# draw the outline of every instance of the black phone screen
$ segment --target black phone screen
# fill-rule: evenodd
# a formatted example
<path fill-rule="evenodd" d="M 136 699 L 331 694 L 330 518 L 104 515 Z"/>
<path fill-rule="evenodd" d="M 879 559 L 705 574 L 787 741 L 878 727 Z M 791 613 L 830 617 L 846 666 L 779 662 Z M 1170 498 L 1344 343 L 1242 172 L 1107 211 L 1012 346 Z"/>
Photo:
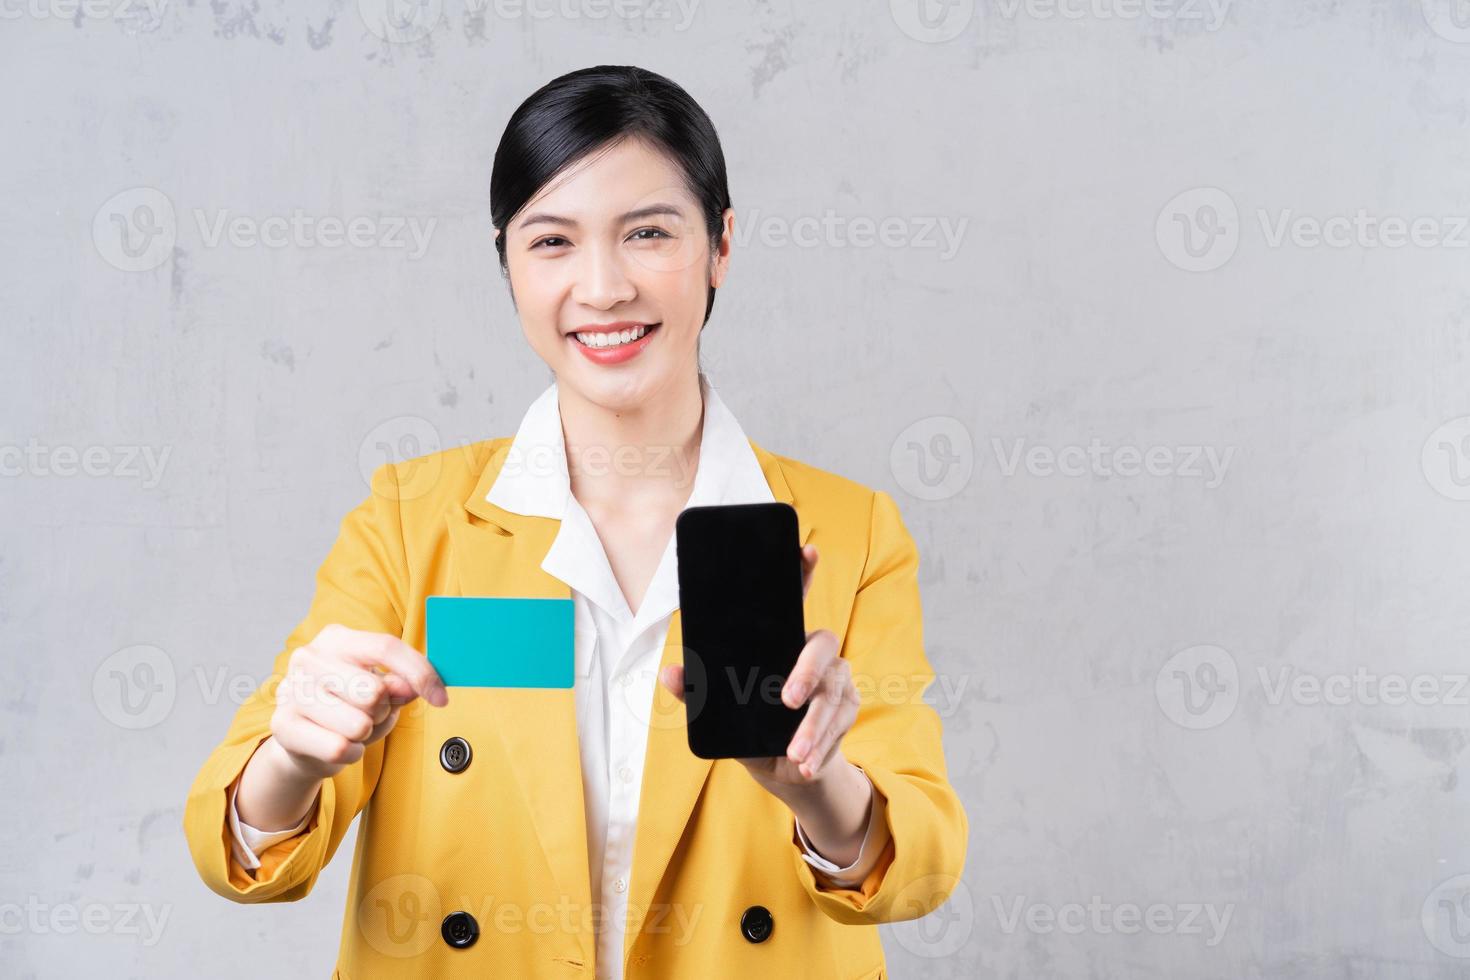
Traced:
<path fill-rule="evenodd" d="M 786 502 L 687 507 L 675 521 L 689 745 L 694 756 L 708 759 L 783 756 L 807 707 L 790 709 L 781 700 L 781 689 L 805 643 L 800 546 L 796 511 L 787 503 Z"/>

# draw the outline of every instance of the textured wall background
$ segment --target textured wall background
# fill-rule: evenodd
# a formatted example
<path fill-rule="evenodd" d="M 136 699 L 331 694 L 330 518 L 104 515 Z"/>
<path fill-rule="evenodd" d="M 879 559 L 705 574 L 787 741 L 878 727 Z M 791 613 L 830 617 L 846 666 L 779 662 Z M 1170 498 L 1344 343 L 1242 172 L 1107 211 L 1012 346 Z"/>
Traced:
<path fill-rule="evenodd" d="M 707 106 L 725 141 L 742 240 L 705 341 L 710 373 L 756 442 L 894 493 L 922 551 L 926 626 L 952 773 L 973 822 L 966 882 L 932 920 L 883 930 L 895 977 L 1462 977 L 1470 964 L 1470 743 L 1465 542 L 1470 539 L 1470 181 L 1470 10 L 1462 1 L 922 0 L 831 4 L 426 0 L 402 29 L 385 27 L 383 3 L 0 0 L 0 268 L 4 269 L 0 410 L 0 641 L 5 648 L 0 696 L 0 973 L 15 977 L 327 976 L 337 948 L 351 849 L 345 846 L 311 897 L 296 906 L 234 907 L 197 881 L 178 827 L 187 783 L 308 603 L 315 569 L 383 454 L 403 456 L 510 432 L 549 375 L 524 344 L 494 262 L 485 191 L 495 143 L 513 106 L 554 74 L 599 62 L 636 63 L 671 75 Z"/>

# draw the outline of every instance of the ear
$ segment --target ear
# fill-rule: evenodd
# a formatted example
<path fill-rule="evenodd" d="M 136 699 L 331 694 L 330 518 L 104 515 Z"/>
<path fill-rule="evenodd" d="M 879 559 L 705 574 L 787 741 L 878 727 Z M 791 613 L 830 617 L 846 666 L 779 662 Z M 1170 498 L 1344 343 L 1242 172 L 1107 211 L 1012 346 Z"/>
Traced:
<path fill-rule="evenodd" d="M 722 216 L 722 228 L 719 243 L 711 257 L 710 286 L 716 288 L 721 286 L 728 273 L 728 268 L 732 252 L 734 221 L 735 216 L 732 208 L 726 208 Z"/>

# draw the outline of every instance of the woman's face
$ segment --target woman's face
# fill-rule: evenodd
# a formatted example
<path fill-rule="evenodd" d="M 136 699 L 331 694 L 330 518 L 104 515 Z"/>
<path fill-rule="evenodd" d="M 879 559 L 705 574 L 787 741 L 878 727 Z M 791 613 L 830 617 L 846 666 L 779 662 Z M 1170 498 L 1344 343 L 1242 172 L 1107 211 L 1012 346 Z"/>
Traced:
<path fill-rule="evenodd" d="M 728 265 L 733 212 L 726 210 L 720 246 L 713 252 L 700 210 L 675 163 L 641 139 L 628 139 L 579 161 L 540 191 L 503 230 L 511 289 L 528 343 L 555 373 L 558 384 L 611 411 L 632 411 L 675 383 L 696 378 L 698 337 L 704 317 L 708 287 L 721 285 Z"/>

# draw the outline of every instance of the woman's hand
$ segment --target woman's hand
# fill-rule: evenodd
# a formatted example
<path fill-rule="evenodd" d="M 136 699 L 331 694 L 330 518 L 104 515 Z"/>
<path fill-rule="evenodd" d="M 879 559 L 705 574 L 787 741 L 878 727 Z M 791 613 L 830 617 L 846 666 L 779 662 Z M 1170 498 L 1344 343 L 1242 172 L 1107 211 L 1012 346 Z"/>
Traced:
<path fill-rule="evenodd" d="M 843 867 L 859 858 L 872 807 L 874 787 L 870 779 L 841 752 L 841 741 L 856 719 L 861 701 L 847 661 L 840 656 L 838 640 L 828 629 L 809 632 L 806 643 L 782 689 L 782 702 L 791 709 L 810 704 L 784 756 L 738 759 L 761 786 L 788 806 L 819 853 Z M 675 696 L 684 701 L 684 669 L 680 663 L 665 668 L 659 679 Z M 803 598 L 807 593 L 818 556 L 814 545 L 802 548 Z"/>
<path fill-rule="evenodd" d="M 265 831 L 293 827 L 309 810 L 322 781 L 362 758 L 367 746 L 386 736 L 396 724 L 402 706 L 420 695 L 437 707 L 447 703 L 446 687 L 426 658 L 393 635 L 361 631 L 334 624 L 326 627 L 306 645 L 291 652 L 286 675 L 278 686 L 270 725 L 271 735 L 253 754 L 239 780 L 235 806 L 241 821 Z"/>
<path fill-rule="evenodd" d="M 784 799 L 830 774 L 848 768 L 840 746 L 841 739 L 854 723 L 860 702 L 848 662 L 840 656 L 837 638 L 831 631 L 822 629 L 809 632 L 804 648 L 782 688 L 782 702 L 793 710 L 810 701 L 807 712 L 795 733 L 785 756 L 738 759 L 757 781 L 770 792 Z M 682 664 L 672 664 L 661 673 L 660 680 L 672 694 L 684 701 L 684 670 Z M 816 547 L 810 544 L 802 549 L 803 597 L 807 594 L 818 556 Z"/>
<path fill-rule="evenodd" d="M 287 673 L 276 693 L 276 704 L 270 725 L 273 738 L 304 774 L 319 779 L 330 777 L 362 757 L 367 746 L 386 736 L 394 728 L 402 706 L 420 695 L 437 707 L 447 703 L 447 690 L 427 658 L 393 635 L 360 631 L 333 624 L 323 629 L 310 643 L 291 652 Z"/>

